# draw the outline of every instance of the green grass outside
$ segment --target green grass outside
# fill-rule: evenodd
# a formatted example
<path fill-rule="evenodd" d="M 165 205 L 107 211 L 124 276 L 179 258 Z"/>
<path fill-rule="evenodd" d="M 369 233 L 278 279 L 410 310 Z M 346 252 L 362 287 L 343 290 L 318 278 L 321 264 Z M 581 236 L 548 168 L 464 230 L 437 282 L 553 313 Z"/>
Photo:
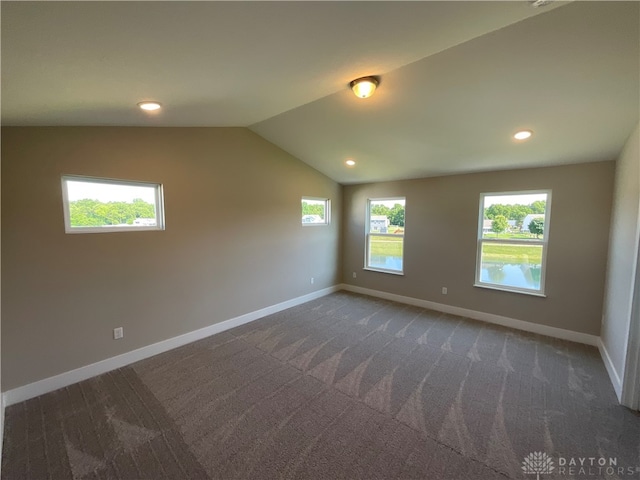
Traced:
<path fill-rule="evenodd" d="M 536 237 L 536 235 L 528 233 L 516 233 L 507 232 L 498 234 L 492 233 L 484 233 L 482 238 L 495 239 L 513 239 L 538 240 L 542 237 Z"/>
<path fill-rule="evenodd" d="M 370 253 L 371 255 L 398 256 L 403 256 L 403 237 L 398 237 L 371 235 Z"/>
<path fill-rule="evenodd" d="M 482 250 L 482 258 L 483 262 L 501 263 L 508 264 L 535 264 L 537 265 L 542 263 L 542 247 L 540 246 L 497 244 L 488 244 L 484 243 Z"/>
<path fill-rule="evenodd" d="M 542 247 L 538 245 L 517 245 L 485 243 L 483 246 L 483 262 L 510 264 L 542 264 Z M 370 253 L 373 255 L 394 256 L 403 256 L 403 237 L 371 235 Z"/>

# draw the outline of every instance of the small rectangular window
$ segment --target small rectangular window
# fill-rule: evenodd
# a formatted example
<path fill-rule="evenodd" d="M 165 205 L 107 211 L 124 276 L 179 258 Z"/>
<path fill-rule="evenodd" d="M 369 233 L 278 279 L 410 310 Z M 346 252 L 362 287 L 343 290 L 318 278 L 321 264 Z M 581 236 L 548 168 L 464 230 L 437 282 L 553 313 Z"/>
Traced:
<path fill-rule="evenodd" d="M 97 233 L 148 230 L 164 230 L 163 196 L 162 185 L 153 183 L 64 175 L 62 181 L 65 228 L 66 233 Z"/>
<path fill-rule="evenodd" d="M 302 214 L 301 221 L 303 226 L 324 225 L 328 225 L 330 220 L 330 200 L 325 198 L 303 197 L 301 202 L 302 210 Z"/>
<path fill-rule="evenodd" d="M 403 273 L 403 256 L 406 198 L 389 198 L 387 199 L 369 199 L 367 209 L 366 236 L 366 249 L 365 268 L 388 273 Z"/>
<path fill-rule="evenodd" d="M 551 191 L 535 191 L 533 192 L 514 192 L 482 194 L 480 200 L 476 278 L 476 285 L 523 293 L 544 294 L 545 262 L 549 231 Z"/>

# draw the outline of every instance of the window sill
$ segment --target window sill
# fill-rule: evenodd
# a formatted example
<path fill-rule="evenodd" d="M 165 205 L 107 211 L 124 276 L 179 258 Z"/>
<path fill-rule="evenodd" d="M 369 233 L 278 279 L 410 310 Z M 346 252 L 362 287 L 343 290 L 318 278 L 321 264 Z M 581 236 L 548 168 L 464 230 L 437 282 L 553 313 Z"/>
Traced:
<path fill-rule="evenodd" d="M 90 227 L 71 227 L 73 228 L 65 227 L 65 234 L 85 234 L 108 233 L 133 232 L 146 231 L 164 231 L 165 227 L 151 226 L 120 226 Z"/>
<path fill-rule="evenodd" d="M 499 286 L 475 283 L 473 286 L 475 287 L 506 292 L 515 293 L 533 296 L 545 298 L 547 297 L 544 293 L 531 291 Z"/>
<path fill-rule="evenodd" d="M 397 271 L 389 270 L 379 269 L 368 267 L 363 267 L 363 270 L 371 271 L 380 273 L 384 273 L 393 275 L 404 276 L 404 273 L 401 271 Z"/>

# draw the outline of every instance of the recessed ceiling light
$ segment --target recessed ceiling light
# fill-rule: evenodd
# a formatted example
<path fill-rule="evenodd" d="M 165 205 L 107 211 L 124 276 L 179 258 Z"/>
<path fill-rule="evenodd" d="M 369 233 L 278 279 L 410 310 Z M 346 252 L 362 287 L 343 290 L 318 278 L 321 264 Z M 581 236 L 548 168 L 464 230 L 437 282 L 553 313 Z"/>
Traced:
<path fill-rule="evenodd" d="M 379 84 L 379 80 L 375 77 L 371 76 L 367 76 L 356 79 L 350 82 L 350 86 L 355 95 L 360 98 L 367 98 L 371 96 L 374 92 L 376 88 Z"/>
<path fill-rule="evenodd" d="M 142 110 L 149 111 L 155 111 L 160 109 L 161 108 L 161 104 L 157 102 L 141 102 L 137 104 Z"/>
<path fill-rule="evenodd" d="M 354 160 L 350 159 L 349 159 L 345 161 L 345 164 L 350 167 L 351 167 L 355 166 L 356 162 Z"/>
<path fill-rule="evenodd" d="M 529 138 L 532 136 L 533 132 L 529 130 L 521 130 L 523 131 L 519 131 L 512 136 L 517 140 L 524 140 Z"/>

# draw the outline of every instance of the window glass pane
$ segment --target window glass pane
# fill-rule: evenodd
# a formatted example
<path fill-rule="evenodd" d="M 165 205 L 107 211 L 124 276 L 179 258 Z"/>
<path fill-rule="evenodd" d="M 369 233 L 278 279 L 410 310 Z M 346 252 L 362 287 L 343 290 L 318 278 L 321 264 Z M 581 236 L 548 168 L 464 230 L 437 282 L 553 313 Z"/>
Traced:
<path fill-rule="evenodd" d="M 159 229 L 163 227 L 162 223 L 161 206 L 157 205 L 157 200 L 161 197 L 158 192 L 161 186 L 157 184 L 144 184 L 109 181 L 100 182 L 99 180 L 66 177 L 63 183 L 66 190 L 67 208 L 66 214 L 67 220 L 66 230 L 99 229 L 128 229 L 146 228 Z"/>
<path fill-rule="evenodd" d="M 390 200 L 370 200 L 370 206 L 369 219 L 370 223 L 369 228 L 369 232 L 373 233 L 396 234 L 400 235 L 404 234 L 405 216 L 405 199 L 392 199 Z"/>
<path fill-rule="evenodd" d="M 328 199 L 318 199 L 302 198 L 302 224 L 328 224 L 328 214 L 327 210 L 328 204 Z"/>
<path fill-rule="evenodd" d="M 377 268 L 388 270 L 403 271 L 403 236 L 385 236 L 373 234 L 369 236 L 369 246 L 368 250 L 369 254 L 368 263 L 368 267 Z"/>
<path fill-rule="evenodd" d="M 547 198 L 547 193 L 530 194 L 484 196 L 484 212 L 482 228 L 482 238 L 495 239 L 536 240 L 544 239 L 545 231 L 545 217 Z"/>
<path fill-rule="evenodd" d="M 369 200 L 368 206 L 367 249 L 366 267 L 374 269 L 403 272 L 403 248 L 405 221 L 405 198 L 391 198 L 389 199 Z"/>
<path fill-rule="evenodd" d="M 507 244 L 490 242 L 482 242 L 480 281 L 501 286 L 540 290 L 543 245 L 535 245 Z"/>

